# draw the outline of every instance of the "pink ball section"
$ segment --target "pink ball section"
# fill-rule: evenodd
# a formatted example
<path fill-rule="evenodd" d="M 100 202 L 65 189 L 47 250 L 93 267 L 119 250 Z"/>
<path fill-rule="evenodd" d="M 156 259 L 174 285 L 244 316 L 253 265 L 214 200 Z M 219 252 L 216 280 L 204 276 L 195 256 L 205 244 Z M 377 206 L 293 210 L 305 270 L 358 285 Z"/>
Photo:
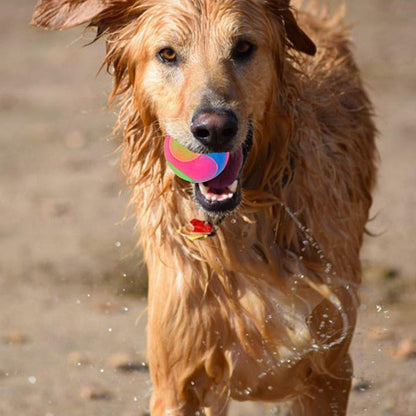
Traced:
<path fill-rule="evenodd" d="M 194 153 L 167 135 L 164 145 L 164 149 L 165 157 L 171 169 L 180 177 L 190 182 L 202 183 L 210 180 L 218 176 L 224 169 L 229 159 L 229 153 L 218 153 L 204 154 Z"/>

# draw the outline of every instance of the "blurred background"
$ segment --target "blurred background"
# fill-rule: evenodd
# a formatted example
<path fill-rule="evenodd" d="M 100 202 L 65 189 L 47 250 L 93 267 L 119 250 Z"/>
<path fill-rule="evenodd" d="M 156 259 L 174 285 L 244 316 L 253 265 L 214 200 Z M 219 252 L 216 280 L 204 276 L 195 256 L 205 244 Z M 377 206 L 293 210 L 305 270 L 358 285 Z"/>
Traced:
<path fill-rule="evenodd" d="M 145 411 L 151 389 L 145 356 L 146 278 L 137 246 L 134 221 L 127 209 L 128 194 L 119 171 L 118 141 L 110 135 L 116 116 L 105 106 L 112 79 L 104 73 L 96 75 L 104 55 L 103 41 L 84 47 L 91 35 L 82 37 L 82 28 L 62 33 L 48 33 L 29 26 L 34 0 L 1 0 L 0 5 L 0 415 L 55 416 L 138 416 Z M 355 365 L 354 387 L 350 402 L 349 415 L 408 416 L 416 414 L 415 290 L 416 286 L 416 113 L 416 0 L 347 0 L 347 21 L 351 24 L 355 53 L 369 93 L 375 106 L 379 131 L 380 172 L 369 229 L 375 236 L 366 239 L 363 251 L 364 279 L 359 325 L 353 346 Z M 267 405 L 233 405 L 232 415 L 281 414 L 278 408 Z"/>

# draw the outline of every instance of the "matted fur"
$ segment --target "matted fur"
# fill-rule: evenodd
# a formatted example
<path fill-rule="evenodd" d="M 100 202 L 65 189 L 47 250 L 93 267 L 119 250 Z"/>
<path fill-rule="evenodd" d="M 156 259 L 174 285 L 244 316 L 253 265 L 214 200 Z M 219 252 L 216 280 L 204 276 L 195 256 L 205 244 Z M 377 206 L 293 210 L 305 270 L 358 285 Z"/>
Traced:
<path fill-rule="evenodd" d="M 111 100 L 118 96 L 121 106 L 118 126 L 123 132 L 122 167 L 132 191 L 144 254 L 149 272 L 149 359 L 153 387 L 151 414 L 192 415 L 204 408 L 208 414 L 225 414 L 229 400 L 293 400 L 291 415 L 345 415 L 352 373 L 348 350 L 356 321 L 357 291 L 361 274 L 359 256 L 375 178 L 374 130 L 371 105 L 364 91 L 340 17 L 331 18 L 314 2 L 296 14 L 285 0 L 41 0 L 36 9 L 33 23 L 56 30 L 86 23 L 98 27 L 98 35 L 107 37 L 106 63 L 115 80 Z M 163 154 L 163 139 L 169 128 L 185 136 L 189 120 L 207 86 L 220 98 L 239 110 L 245 123 L 249 118 L 254 128 L 253 146 L 243 172 L 243 203 L 226 217 L 214 238 L 198 242 L 187 241 L 176 230 L 201 213 L 193 199 L 192 187 L 167 170 Z M 166 87 L 157 74 L 151 47 L 172 32 L 185 43 L 194 64 L 176 84 Z M 255 75 L 242 71 L 242 82 L 223 61 L 228 37 L 246 30 L 261 41 Z M 189 137 L 184 142 L 192 148 L 193 143 Z"/>

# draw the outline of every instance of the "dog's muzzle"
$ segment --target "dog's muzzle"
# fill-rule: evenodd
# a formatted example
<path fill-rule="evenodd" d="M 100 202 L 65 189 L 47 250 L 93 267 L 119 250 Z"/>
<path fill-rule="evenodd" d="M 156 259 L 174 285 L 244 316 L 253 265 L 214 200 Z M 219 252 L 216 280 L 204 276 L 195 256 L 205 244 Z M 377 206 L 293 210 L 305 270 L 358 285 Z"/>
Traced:
<path fill-rule="evenodd" d="M 225 169 L 215 178 L 206 182 L 194 184 L 194 190 L 195 198 L 200 207 L 210 215 L 215 216 L 224 215 L 233 210 L 240 204 L 242 199 L 241 174 L 246 160 L 252 146 L 253 136 L 253 130 L 250 123 L 246 139 L 242 145 L 230 154 L 230 158 Z"/>

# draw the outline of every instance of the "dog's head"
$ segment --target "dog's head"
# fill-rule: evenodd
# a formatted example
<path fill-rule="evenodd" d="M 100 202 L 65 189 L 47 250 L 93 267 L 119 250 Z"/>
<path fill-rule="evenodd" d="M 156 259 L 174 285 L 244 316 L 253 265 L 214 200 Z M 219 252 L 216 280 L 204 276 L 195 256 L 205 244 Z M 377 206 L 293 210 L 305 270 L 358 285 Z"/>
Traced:
<path fill-rule="evenodd" d="M 131 114 L 136 107 L 137 114 L 129 117 L 141 120 L 141 128 L 146 128 L 146 124 L 157 122 L 163 135 L 169 135 L 191 150 L 199 153 L 230 152 L 230 159 L 224 171 L 217 177 L 208 182 L 195 184 L 194 195 L 198 204 L 211 215 L 221 215 L 236 208 L 241 200 L 241 176 L 244 162 L 250 150 L 253 133 L 263 123 L 275 97 L 284 50 L 288 47 L 310 54 L 315 54 L 315 45 L 298 26 L 289 7 L 289 0 L 41 0 L 37 5 L 33 20 L 34 24 L 51 29 L 64 29 L 85 23 L 98 27 L 98 34 L 107 36 L 110 63 L 114 68 L 116 87 L 131 94 Z M 151 146 L 164 146 L 162 141 Z"/>

